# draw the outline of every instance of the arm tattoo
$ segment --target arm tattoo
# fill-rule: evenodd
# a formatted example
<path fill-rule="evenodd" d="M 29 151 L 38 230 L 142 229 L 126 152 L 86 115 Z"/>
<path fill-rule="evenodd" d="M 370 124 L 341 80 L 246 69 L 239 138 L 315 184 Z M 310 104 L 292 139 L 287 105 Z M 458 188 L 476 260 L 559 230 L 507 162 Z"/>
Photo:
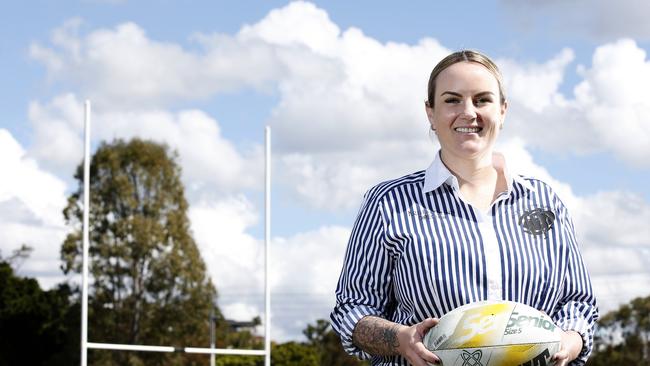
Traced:
<path fill-rule="evenodd" d="M 397 335 L 400 325 L 375 316 L 366 316 L 360 320 L 356 325 L 353 332 L 353 343 L 365 351 L 373 355 L 384 356 L 398 354 L 399 341 Z"/>

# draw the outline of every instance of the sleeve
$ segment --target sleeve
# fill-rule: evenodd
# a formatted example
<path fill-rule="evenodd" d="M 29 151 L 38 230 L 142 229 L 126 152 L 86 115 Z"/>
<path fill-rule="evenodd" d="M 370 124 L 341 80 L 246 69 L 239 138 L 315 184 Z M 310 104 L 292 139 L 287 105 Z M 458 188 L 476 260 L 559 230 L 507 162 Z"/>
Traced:
<path fill-rule="evenodd" d="M 364 201 L 355 221 L 348 243 L 342 269 L 336 291 L 336 304 L 330 316 L 333 330 L 340 336 L 344 350 L 348 353 L 363 359 L 369 359 L 373 357 L 355 345 L 352 341 L 352 335 L 357 322 L 365 316 L 372 315 L 388 318 L 387 312 L 392 300 L 391 290 L 392 286 L 392 262 L 385 245 L 385 230 L 381 207 L 378 198 L 369 191 L 364 197 Z"/>
<path fill-rule="evenodd" d="M 583 340 L 583 348 L 579 355 L 570 365 L 584 365 L 592 351 L 596 322 L 599 316 L 598 308 L 588 272 L 585 266 L 577 243 L 572 219 L 563 205 L 560 212 L 563 231 L 563 240 L 567 240 L 567 268 L 561 298 L 554 313 L 553 320 L 565 331 L 572 330 L 578 332 Z"/>

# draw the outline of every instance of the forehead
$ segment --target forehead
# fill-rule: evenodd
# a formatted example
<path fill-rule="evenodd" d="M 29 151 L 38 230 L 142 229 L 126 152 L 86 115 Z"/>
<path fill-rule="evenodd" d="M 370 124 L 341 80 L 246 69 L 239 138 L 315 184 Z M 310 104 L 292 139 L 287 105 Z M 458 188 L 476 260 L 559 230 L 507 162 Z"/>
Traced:
<path fill-rule="evenodd" d="M 491 91 L 497 94 L 499 89 L 498 81 L 494 75 L 487 68 L 480 64 L 475 62 L 458 62 L 444 69 L 438 76 L 436 80 L 436 87 L 440 94 L 447 90 L 464 91 Z"/>

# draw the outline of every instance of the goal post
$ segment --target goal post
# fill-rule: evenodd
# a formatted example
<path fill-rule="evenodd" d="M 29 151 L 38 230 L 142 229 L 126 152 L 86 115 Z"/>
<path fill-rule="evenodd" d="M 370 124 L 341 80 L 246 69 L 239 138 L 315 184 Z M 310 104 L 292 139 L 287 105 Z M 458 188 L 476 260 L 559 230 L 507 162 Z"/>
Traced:
<path fill-rule="evenodd" d="M 81 317 L 81 366 L 87 366 L 87 349 L 99 349 L 125 351 L 163 352 L 191 353 L 195 354 L 257 356 L 265 356 L 265 366 L 271 366 L 271 293 L 269 277 L 270 260 L 271 207 L 271 126 L 265 126 L 265 175 L 264 196 L 265 200 L 264 207 L 264 251 L 265 319 L 264 350 L 203 348 L 197 347 L 181 347 L 150 345 L 138 345 L 88 342 L 88 297 L 89 265 L 89 247 L 90 163 L 91 103 L 87 99 L 84 104 L 84 158 L 83 205 L 82 270 Z"/>

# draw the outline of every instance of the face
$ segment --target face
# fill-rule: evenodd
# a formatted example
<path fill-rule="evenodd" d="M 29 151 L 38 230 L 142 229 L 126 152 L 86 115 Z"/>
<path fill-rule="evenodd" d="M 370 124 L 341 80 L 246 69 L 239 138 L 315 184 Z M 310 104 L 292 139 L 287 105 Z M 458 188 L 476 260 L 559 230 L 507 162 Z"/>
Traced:
<path fill-rule="evenodd" d="M 492 148 L 504 121 L 507 105 L 500 103 L 499 83 L 491 72 L 483 66 L 474 62 L 459 62 L 448 67 L 437 76 L 435 88 L 434 108 L 426 107 L 427 116 L 438 137 L 441 146 L 443 157 L 462 159 L 479 159 L 492 154 Z"/>

